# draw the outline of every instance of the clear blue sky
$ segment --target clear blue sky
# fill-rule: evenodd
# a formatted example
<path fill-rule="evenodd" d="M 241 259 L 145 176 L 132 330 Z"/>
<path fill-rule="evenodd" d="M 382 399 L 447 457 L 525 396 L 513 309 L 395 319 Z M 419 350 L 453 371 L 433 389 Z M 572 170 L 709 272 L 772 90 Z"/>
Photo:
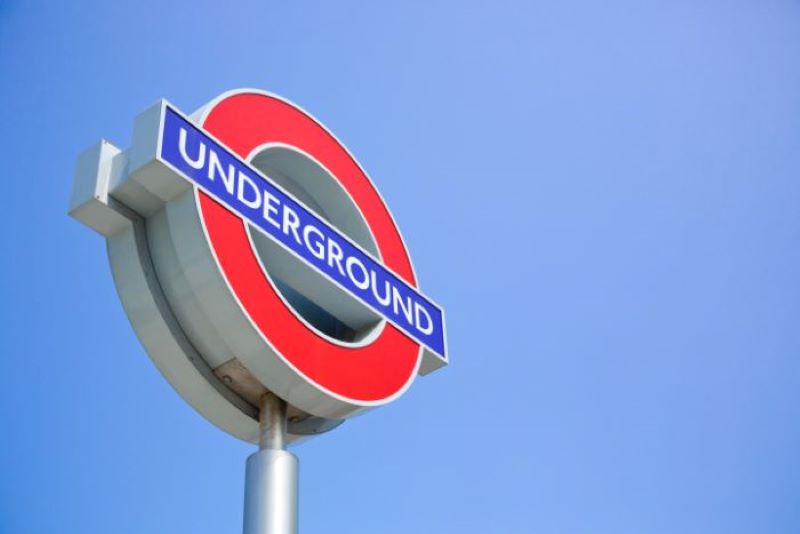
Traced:
<path fill-rule="evenodd" d="M 448 309 L 452 366 L 417 382 L 407 396 L 294 450 L 301 459 L 301 528 L 304 533 L 794 533 L 800 530 L 800 5 L 797 1 L 736 0 L 473 2 L 184 2 L 0 2 L 0 175 L 4 181 L 0 425 L 0 533 L 239 533 L 245 458 L 254 448 L 222 433 L 191 410 L 158 373 L 135 339 L 113 288 L 102 239 L 65 216 L 76 153 L 103 137 L 126 147 L 135 115 L 162 96 L 189 112 L 224 90 L 246 85 L 271 90 L 296 101 L 324 121 L 360 159 L 383 193 L 407 240 L 424 290 Z"/>

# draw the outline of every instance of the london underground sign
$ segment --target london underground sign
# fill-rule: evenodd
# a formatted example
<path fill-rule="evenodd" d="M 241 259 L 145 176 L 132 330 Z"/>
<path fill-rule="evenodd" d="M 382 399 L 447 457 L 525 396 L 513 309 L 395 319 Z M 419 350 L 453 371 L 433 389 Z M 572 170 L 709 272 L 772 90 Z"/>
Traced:
<path fill-rule="evenodd" d="M 163 100 L 136 118 L 131 146 L 123 151 L 104 141 L 79 156 L 69 214 L 105 236 L 115 285 L 137 335 L 156 365 L 184 398 L 207 419 L 240 439 L 259 441 L 259 399 L 270 392 L 288 404 L 288 441 L 329 430 L 351 416 L 394 400 L 408 388 L 417 374 L 426 374 L 448 363 L 443 309 L 420 291 L 406 246 L 387 207 L 361 166 L 336 138 L 309 114 L 286 100 L 261 91 L 241 90 L 223 94 L 188 117 Z"/>
<path fill-rule="evenodd" d="M 297 460 L 284 446 L 300 439 L 333 429 L 350 416 L 397 399 L 418 375 L 432 372 L 448 363 L 443 309 L 419 291 L 409 255 L 391 214 L 366 173 L 333 134 L 302 109 L 274 95 L 252 89 L 225 93 L 188 117 L 163 100 L 136 117 L 130 148 L 122 150 L 103 140 L 78 157 L 69 214 L 105 236 L 115 286 L 135 332 L 153 361 L 181 396 L 211 422 L 239 438 L 258 443 L 260 450 L 247 458 L 244 534 L 288 534 L 297 532 Z"/>

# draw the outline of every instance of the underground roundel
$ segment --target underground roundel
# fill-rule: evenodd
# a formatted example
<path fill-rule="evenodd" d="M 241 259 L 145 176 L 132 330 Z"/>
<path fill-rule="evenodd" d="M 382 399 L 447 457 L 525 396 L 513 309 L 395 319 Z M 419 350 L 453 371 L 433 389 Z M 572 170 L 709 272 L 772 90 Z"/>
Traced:
<path fill-rule="evenodd" d="M 114 280 L 127 314 L 147 352 L 179 393 L 213 423 L 246 440 L 257 441 L 257 400 L 268 389 L 289 402 L 289 432 L 293 438 L 323 432 L 364 409 L 385 404 L 402 394 L 418 373 L 425 374 L 447 364 L 444 313 L 440 307 L 419 291 L 409 255 L 397 226 L 377 190 L 357 161 L 325 127 L 299 107 L 281 98 L 260 91 L 242 90 L 223 94 L 188 117 L 163 100 L 136 118 L 131 146 L 124 152 L 103 140 L 79 156 L 69 214 L 105 236 Z"/>

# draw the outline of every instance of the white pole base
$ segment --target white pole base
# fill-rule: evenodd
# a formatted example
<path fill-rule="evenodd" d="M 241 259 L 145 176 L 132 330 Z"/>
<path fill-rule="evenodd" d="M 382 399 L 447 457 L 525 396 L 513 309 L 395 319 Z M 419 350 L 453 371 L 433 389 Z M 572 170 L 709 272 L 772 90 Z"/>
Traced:
<path fill-rule="evenodd" d="M 297 534 L 298 530 L 297 518 L 298 488 L 298 458 L 286 450 L 264 449 L 249 456 L 246 463 L 245 500 L 244 513 L 244 534 Z"/>

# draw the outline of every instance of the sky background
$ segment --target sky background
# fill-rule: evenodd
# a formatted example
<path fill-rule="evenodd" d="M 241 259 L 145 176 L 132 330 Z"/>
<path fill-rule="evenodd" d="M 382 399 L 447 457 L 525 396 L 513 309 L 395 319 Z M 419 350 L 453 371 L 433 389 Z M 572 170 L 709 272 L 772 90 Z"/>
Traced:
<path fill-rule="evenodd" d="M 301 461 L 300 524 L 302 533 L 800 533 L 800 2 L 771 0 L 553 1 L 530 2 L 0 2 L 0 176 L 3 180 L 0 330 L 0 533 L 240 533 L 245 460 L 255 447 L 224 434 L 200 417 L 170 388 L 140 347 L 115 294 L 102 238 L 65 216 L 76 154 L 102 137 L 127 147 L 135 115 L 163 96 L 188 113 L 223 91 L 238 87 L 264 88 L 294 100 L 322 120 L 358 157 L 386 199 L 407 241 L 423 290 L 447 308 L 451 366 L 419 381 L 403 398 L 294 449 Z"/>

